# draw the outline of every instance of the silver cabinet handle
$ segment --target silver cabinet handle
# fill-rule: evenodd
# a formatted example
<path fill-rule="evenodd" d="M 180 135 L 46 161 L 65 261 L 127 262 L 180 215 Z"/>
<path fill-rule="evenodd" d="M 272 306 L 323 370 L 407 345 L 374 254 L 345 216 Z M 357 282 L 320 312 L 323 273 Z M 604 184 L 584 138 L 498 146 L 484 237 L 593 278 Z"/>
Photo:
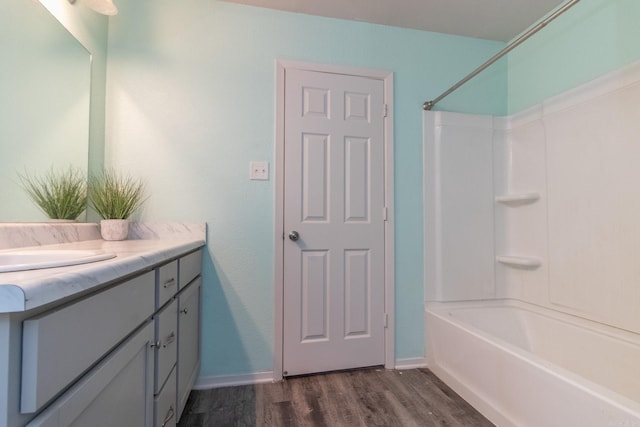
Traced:
<path fill-rule="evenodd" d="M 188 315 L 188 310 L 189 309 L 185 308 L 184 309 L 180 311 L 182 313 L 186 315 L 187 313 Z"/>
<path fill-rule="evenodd" d="M 162 347 L 165 348 L 170 344 L 174 342 L 176 337 L 174 332 L 170 332 L 172 333 L 167 337 L 165 342 Z"/>
<path fill-rule="evenodd" d="M 160 347 L 165 348 L 176 340 L 176 336 L 174 332 L 171 332 L 167 337 L 164 343 L 160 340 L 151 343 L 150 346 L 152 348 L 156 348 L 160 349 Z"/>
<path fill-rule="evenodd" d="M 299 240 L 299 233 L 296 231 L 291 231 L 288 236 L 290 240 L 295 241 Z"/>
<path fill-rule="evenodd" d="M 163 283 L 163 286 L 165 289 L 171 286 L 175 285 L 176 281 L 173 277 L 167 280 Z"/>
<path fill-rule="evenodd" d="M 173 406 L 174 405 L 171 405 L 161 425 L 163 427 L 165 427 L 170 420 L 174 417 L 175 413 Z"/>

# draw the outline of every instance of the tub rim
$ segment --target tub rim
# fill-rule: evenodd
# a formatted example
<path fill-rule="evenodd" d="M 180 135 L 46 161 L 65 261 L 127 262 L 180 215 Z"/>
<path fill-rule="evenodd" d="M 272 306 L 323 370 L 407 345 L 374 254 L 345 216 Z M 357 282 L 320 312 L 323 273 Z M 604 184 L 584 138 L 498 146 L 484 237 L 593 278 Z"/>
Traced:
<path fill-rule="evenodd" d="M 585 324 L 603 327 L 605 331 L 614 329 L 616 333 L 602 332 L 599 327 L 596 332 L 631 344 L 640 347 L 640 337 L 627 337 L 627 335 L 638 335 L 625 330 L 602 324 L 563 312 L 555 313 L 552 309 L 518 300 L 508 299 L 491 299 L 448 302 L 425 302 L 425 333 L 429 334 L 429 327 L 426 316 L 433 316 L 476 337 L 488 345 L 499 347 L 512 356 L 535 365 L 546 373 L 556 376 L 583 391 L 596 395 L 608 403 L 640 419 L 640 403 L 632 398 L 591 380 L 566 368 L 547 360 L 540 356 L 517 345 L 502 339 L 449 314 L 450 310 L 476 308 L 503 308 L 507 307 L 525 310 L 579 327 L 585 328 Z M 427 346 L 425 350 L 428 366 L 433 359 L 430 355 Z M 442 364 L 438 364 L 438 369 L 444 369 Z M 451 376 L 456 377 L 455 373 L 447 372 Z M 618 330 L 625 338 L 617 335 Z M 430 342 L 427 336 L 425 346 Z"/>
<path fill-rule="evenodd" d="M 515 299 L 505 298 L 493 299 L 471 300 L 445 302 L 435 301 L 425 301 L 425 312 L 432 312 L 441 314 L 456 309 L 489 308 L 503 308 L 507 307 L 520 309 L 545 317 L 570 324 L 574 326 L 592 330 L 615 339 L 621 340 L 633 345 L 640 346 L 640 333 L 636 333 L 632 331 L 596 321 L 574 314 L 544 306 Z M 482 330 L 469 324 L 475 330 Z"/>

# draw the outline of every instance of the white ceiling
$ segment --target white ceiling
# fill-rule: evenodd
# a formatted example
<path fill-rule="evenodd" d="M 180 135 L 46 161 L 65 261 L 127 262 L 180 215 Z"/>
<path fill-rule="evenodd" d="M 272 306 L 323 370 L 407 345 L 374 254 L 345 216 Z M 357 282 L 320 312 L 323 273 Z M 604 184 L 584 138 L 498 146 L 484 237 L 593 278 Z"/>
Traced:
<path fill-rule="evenodd" d="M 231 2 L 307 14 L 408 28 L 508 42 L 540 18 L 562 3 L 562 0 L 222 0 Z"/>

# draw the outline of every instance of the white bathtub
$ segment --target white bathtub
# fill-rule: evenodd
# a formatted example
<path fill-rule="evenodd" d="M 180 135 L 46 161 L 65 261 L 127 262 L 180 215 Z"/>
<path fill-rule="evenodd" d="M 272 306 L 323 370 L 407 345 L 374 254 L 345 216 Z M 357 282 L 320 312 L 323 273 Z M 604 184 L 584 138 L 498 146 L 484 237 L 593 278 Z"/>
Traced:
<path fill-rule="evenodd" d="M 640 427 L 640 336 L 632 333 L 532 305 L 514 301 L 501 300 L 463 303 L 428 303 L 425 312 L 426 353 L 429 368 L 471 404 L 498 426 L 563 427 Z"/>

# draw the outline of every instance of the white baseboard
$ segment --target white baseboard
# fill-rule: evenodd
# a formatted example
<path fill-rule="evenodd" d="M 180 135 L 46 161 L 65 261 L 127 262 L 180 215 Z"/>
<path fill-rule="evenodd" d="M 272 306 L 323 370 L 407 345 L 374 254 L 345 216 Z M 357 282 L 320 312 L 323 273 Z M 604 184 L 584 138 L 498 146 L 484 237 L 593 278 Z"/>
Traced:
<path fill-rule="evenodd" d="M 195 390 L 201 390 L 224 387 L 231 386 L 247 385 L 273 382 L 273 371 L 268 371 L 266 372 L 260 372 L 248 374 L 220 376 L 207 376 L 198 378 L 193 388 Z"/>
<path fill-rule="evenodd" d="M 204 390 L 208 389 L 232 386 L 247 385 L 273 382 L 273 371 L 266 371 L 248 374 L 217 376 L 210 376 L 198 377 L 193 388 L 195 390 Z M 395 363 L 395 369 L 401 370 L 406 369 L 423 368 L 427 367 L 426 358 L 407 358 L 405 359 L 397 359 Z"/>
<path fill-rule="evenodd" d="M 428 368 L 426 358 L 420 357 L 421 358 L 416 358 L 396 359 L 395 364 L 395 369 L 400 370 L 407 369 L 424 368 Z"/>

